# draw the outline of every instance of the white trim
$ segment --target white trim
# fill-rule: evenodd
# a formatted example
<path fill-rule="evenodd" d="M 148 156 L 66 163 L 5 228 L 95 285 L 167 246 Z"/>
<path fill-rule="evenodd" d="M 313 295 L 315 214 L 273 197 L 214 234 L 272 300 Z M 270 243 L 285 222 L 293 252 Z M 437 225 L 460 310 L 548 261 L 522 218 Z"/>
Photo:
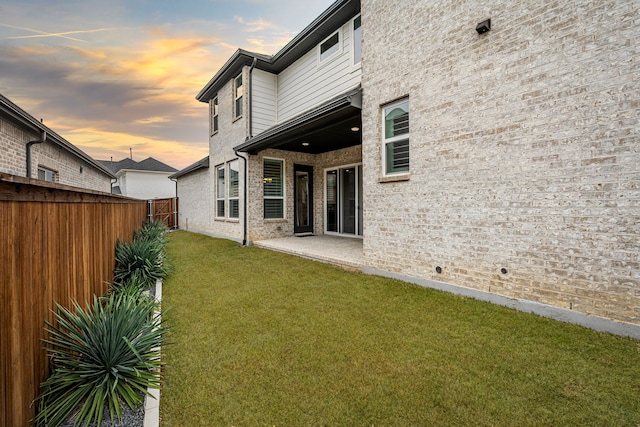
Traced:
<path fill-rule="evenodd" d="M 354 70 L 361 68 L 362 58 L 362 38 L 360 40 L 360 61 L 356 63 L 355 60 L 355 34 L 354 23 L 356 19 L 361 18 L 361 14 L 358 14 L 349 21 L 351 34 L 350 52 L 350 56 L 351 64 Z M 362 23 L 360 27 L 361 33 L 361 37 L 362 35 Z"/>
<path fill-rule="evenodd" d="M 222 219 L 226 218 L 227 213 L 226 204 L 227 206 L 226 199 L 227 186 L 226 173 L 226 166 L 224 163 L 215 166 L 214 168 L 215 172 L 214 177 L 215 201 L 214 210 L 214 218 L 218 219 Z M 223 198 L 219 197 L 219 178 L 218 171 L 222 170 L 224 175 L 223 177 L 224 181 L 223 185 L 224 191 Z M 224 204 L 224 215 L 219 215 L 218 203 L 221 199 Z"/>
<path fill-rule="evenodd" d="M 244 105 L 245 85 L 245 81 L 243 71 L 241 71 L 240 74 L 233 78 L 232 83 L 232 89 L 233 109 L 232 107 L 233 115 L 233 121 L 234 121 L 242 117 L 244 113 Z M 242 88 L 242 95 L 239 97 L 236 96 L 237 89 L 236 84 L 238 78 L 242 78 L 242 83 L 240 87 Z M 239 98 L 240 99 L 240 103 L 242 107 L 243 112 L 242 110 L 241 114 L 237 114 L 237 109 L 236 105 Z"/>
<path fill-rule="evenodd" d="M 239 220 L 240 216 L 240 178 L 240 163 L 237 158 L 227 162 L 228 177 L 227 182 L 227 191 L 226 195 L 228 210 L 226 213 L 225 217 L 231 220 Z M 231 165 L 234 161 L 237 165 L 237 196 L 231 196 L 231 170 L 232 172 Z M 231 216 L 232 211 L 231 206 L 231 201 L 234 200 L 238 202 L 238 217 Z"/>
<path fill-rule="evenodd" d="M 284 158 L 279 158 L 266 156 L 262 158 L 263 171 L 262 176 L 264 180 L 264 164 L 265 160 L 281 161 L 282 166 L 281 170 L 282 190 L 282 196 L 269 196 L 268 198 L 274 200 L 278 199 L 282 199 L 283 210 L 283 214 L 282 218 L 265 218 L 264 205 L 264 201 L 267 197 L 264 194 L 264 183 L 262 186 L 262 199 L 263 221 L 281 221 L 287 219 L 287 205 L 286 200 L 287 190 L 286 192 L 287 187 L 285 169 L 286 171 L 286 163 Z"/>
<path fill-rule="evenodd" d="M 343 50 L 344 37 L 343 36 L 342 28 L 339 28 L 323 40 L 317 45 L 317 62 L 319 67 L 323 67 L 334 60 L 342 54 Z M 338 35 L 337 50 L 328 56 L 324 58 L 321 57 L 321 48 L 323 44 L 336 35 Z"/>
<path fill-rule="evenodd" d="M 381 155 L 382 177 L 392 177 L 400 175 L 408 175 L 411 171 L 411 166 L 410 157 L 411 153 L 410 149 L 411 145 L 410 130 L 411 113 L 409 116 L 409 133 L 387 138 L 386 139 L 385 132 L 386 128 L 385 127 L 385 110 L 397 105 L 405 103 L 408 103 L 409 113 L 410 113 L 410 100 L 409 96 L 406 96 L 380 106 L 381 132 Z M 386 148 L 387 144 L 404 140 L 408 140 L 409 144 L 409 169 L 405 171 L 387 172 L 387 165 Z"/>
<path fill-rule="evenodd" d="M 210 137 L 218 133 L 220 123 L 219 122 L 219 98 L 217 94 L 210 100 Z M 218 119 L 218 123 L 217 129 L 213 129 L 216 117 Z M 216 106 L 218 107 L 218 113 L 215 112 Z"/>

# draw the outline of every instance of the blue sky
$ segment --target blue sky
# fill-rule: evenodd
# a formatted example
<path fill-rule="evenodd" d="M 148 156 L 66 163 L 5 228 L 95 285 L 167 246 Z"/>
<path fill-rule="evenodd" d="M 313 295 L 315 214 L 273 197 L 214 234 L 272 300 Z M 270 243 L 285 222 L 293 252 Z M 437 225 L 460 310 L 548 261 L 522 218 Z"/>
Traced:
<path fill-rule="evenodd" d="M 0 92 L 94 158 L 119 160 L 129 155 L 130 147 L 135 161 L 152 156 L 179 169 L 205 156 L 208 148 L 207 105 L 195 100 L 195 96 L 238 47 L 272 55 L 332 4 L 333 0 L 298 1 L 294 0 L 172 0 L 75 0 L 71 1 L 29 0 L 3 0 L 0 4 Z"/>

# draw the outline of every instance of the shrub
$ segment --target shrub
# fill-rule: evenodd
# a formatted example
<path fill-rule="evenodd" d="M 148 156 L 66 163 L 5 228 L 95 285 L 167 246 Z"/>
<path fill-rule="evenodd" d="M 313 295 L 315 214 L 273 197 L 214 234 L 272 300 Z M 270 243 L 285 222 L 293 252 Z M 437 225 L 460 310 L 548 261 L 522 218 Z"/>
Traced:
<path fill-rule="evenodd" d="M 160 347 L 166 332 L 160 323 L 160 315 L 155 301 L 147 297 L 132 297 L 121 294 L 105 298 L 94 297 L 93 305 L 88 304 L 85 311 L 74 301 L 75 313 L 57 304 L 57 310 L 54 314 L 57 325 L 45 321 L 51 338 L 45 342 L 52 361 L 53 371 L 50 377 L 41 385 L 44 390 L 40 398 L 40 410 L 34 421 L 37 426 L 57 426 L 76 412 L 75 423 L 89 425 L 93 420 L 100 426 L 105 406 L 109 408 L 111 420 L 121 419 L 123 403 L 132 408 L 142 403 L 148 387 L 159 388 Z"/>
<path fill-rule="evenodd" d="M 140 296 L 143 292 L 149 288 L 149 285 L 142 279 L 141 279 L 137 273 L 133 273 L 128 279 L 123 281 L 110 283 L 109 286 L 108 295 L 111 296 L 121 294 L 125 294 L 134 297 Z"/>
<path fill-rule="evenodd" d="M 165 253 L 163 244 L 154 240 L 139 239 L 135 239 L 129 243 L 124 243 L 119 240 L 116 242 L 115 255 L 116 265 L 114 271 L 114 283 L 122 284 L 135 279 L 145 284 L 145 286 L 152 286 L 157 280 L 167 277 L 169 270 L 165 263 Z"/>
<path fill-rule="evenodd" d="M 168 229 L 164 222 L 157 220 L 148 221 L 150 220 L 144 222 L 140 228 L 134 232 L 134 240 L 153 240 L 163 245 L 167 243 L 167 233 Z"/>

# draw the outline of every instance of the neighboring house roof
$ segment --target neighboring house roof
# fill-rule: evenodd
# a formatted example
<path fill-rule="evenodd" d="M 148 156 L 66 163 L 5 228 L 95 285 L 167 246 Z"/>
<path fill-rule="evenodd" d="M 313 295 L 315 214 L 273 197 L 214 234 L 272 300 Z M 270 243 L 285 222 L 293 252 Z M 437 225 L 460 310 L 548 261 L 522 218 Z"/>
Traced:
<path fill-rule="evenodd" d="M 209 156 L 208 156 L 190 165 L 185 168 L 174 174 L 169 176 L 170 180 L 184 176 L 201 169 L 209 169 Z"/>
<path fill-rule="evenodd" d="M 247 51 L 239 48 L 234 54 L 196 96 L 196 99 L 202 102 L 208 102 L 229 79 L 236 77 L 244 65 L 251 65 L 255 59 L 255 68 L 276 74 L 285 69 L 332 33 L 337 28 L 360 11 L 360 0 L 338 0 L 278 52 L 272 56 Z"/>
<path fill-rule="evenodd" d="M 126 158 L 115 162 L 108 160 L 100 160 L 98 161 L 113 173 L 116 174 L 123 170 L 147 171 L 160 172 L 177 172 L 178 170 L 162 162 L 157 160 L 152 157 L 148 157 L 147 159 L 137 162 L 129 158 Z"/>
<path fill-rule="evenodd" d="M 102 164 L 91 157 L 49 128 L 0 93 L 0 114 L 6 117 L 14 123 L 31 132 L 38 133 L 46 132 L 46 141 L 53 144 L 66 151 L 70 154 L 84 161 L 102 173 L 111 178 L 115 178 L 114 174 Z"/>

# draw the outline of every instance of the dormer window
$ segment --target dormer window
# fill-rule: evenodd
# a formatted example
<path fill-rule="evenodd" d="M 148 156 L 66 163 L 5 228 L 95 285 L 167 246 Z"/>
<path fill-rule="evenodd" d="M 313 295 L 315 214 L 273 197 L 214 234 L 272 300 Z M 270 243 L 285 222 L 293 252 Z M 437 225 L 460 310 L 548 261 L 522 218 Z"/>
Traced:
<path fill-rule="evenodd" d="M 242 102 L 243 94 L 243 84 L 242 73 L 234 79 L 234 118 L 238 118 L 242 116 L 243 112 L 243 106 Z"/>
<path fill-rule="evenodd" d="M 320 48 L 319 55 L 320 62 L 325 62 L 328 58 L 332 57 L 340 51 L 340 35 L 339 31 L 337 31 L 331 35 L 320 44 Z"/>

